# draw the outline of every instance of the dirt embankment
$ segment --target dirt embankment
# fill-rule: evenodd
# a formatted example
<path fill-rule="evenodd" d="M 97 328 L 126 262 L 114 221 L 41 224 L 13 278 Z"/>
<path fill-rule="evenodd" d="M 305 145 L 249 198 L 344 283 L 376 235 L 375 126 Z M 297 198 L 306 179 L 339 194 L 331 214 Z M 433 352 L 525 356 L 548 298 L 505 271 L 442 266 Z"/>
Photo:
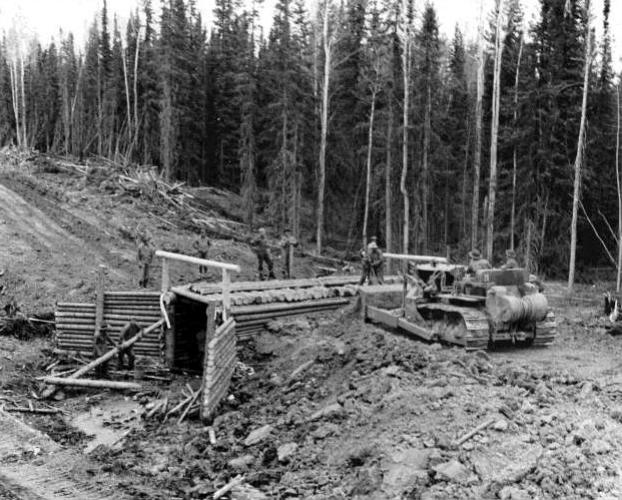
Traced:
<path fill-rule="evenodd" d="M 99 455 L 107 470 L 126 477 L 126 492 L 138 498 L 208 498 L 216 488 L 242 473 L 245 486 L 231 498 L 345 498 L 378 499 L 407 498 L 440 499 L 621 498 L 619 463 L 621 456 L 622 407 L 619 402 L 622 379 L 616 378 L 620 341 L 606 334 L 592 313 L 561 322 L 559 341 L 551 348 L 521 351 L 510 347 L 500 352 L 465 353 L 461 349 L 429 345 L 391 334 L 349 315 L 315 321 L 301 320 L 276 327 L 243 348 L 240 358 L 255 371 L 238 370 L 231 397 L 213 423 L 218 443 L 210 446 L 208 429 L 197 423 L 165 427 L 148 424 L 144 431 L 132 432 L 124 449 Z M 491 424 L 458 446 L 457 439 L 487 421 Z"/>

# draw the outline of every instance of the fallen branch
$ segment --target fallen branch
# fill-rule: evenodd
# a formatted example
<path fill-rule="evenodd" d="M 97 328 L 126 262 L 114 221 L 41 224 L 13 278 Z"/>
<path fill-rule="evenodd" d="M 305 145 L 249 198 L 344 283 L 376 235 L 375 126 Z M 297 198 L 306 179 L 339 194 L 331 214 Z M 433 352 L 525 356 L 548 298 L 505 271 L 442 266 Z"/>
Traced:
<path fill-rule="evenodd" d="M 133 337 L 114 348 L 77 371 L 68 378 L 74 379 L 78 378 L 98 366 L 104 363 L 115 356 L 120 351 L 126 349 L 131 346 L 139 340 L 145 335 L 152 332 L 163 324 L 164 324 L 164 320 L 162 319 L 146 328 L 141 330 Z"/>
<path fill-rule="evenodd" d="M 232 489 L 243 481 L 243 475 L 239 475 L 234 477 L 231 481 L 221 488 L 214 493 L 213 500 L 217 500 L 223 496 L 227 493 Z"/>
<path fill-rule="evenodd" d="M 34 322 L 52 325 L 55 325 L 55 321 L 46 320 L 30 317 L 26 319 L 30 322 Z"/>
<path fill-rule="evenodd" d="M 62 412 L 57 409 L 46 409 L 38 408 L 14 407 L 6 408 L 5 406 L 4 410 L 8 412 L 20 412 L 24 413 L 47 414 L 57 414 Z"/>
<path fill-rule="evenodd" d="M 181 402 L 173 408 L 167 413 L 166 414 L 164 418 L 165 422 L 167 418 L 175 413 L 185 406 L 192 398 L 192 395 L 187 397 Z"/>
<path fill-rule="evenodd" d="M 454 442 L 453 444 L 454 448 L 459 446 L 473 437 L 478 433 L 484 430 L 488 427 L 492 425 L 496 421 L 493 419 L 489 419 L 478 426 Z"/>
<path fill-rule="evenodd" d="M 178 421 L 178 425 L 181 424 L 184 419 L 190 410 L 196 400 L 200 394 L 203 390 L 203 386 L 202 386 L 193 394 L 192 398 L 188 404 L 186 408 L 180 417 Z"/>
<path fill-rule="evenodd" d="M 85 379 L 78 379 L 71 377 L 67 378 L 55 377 L 51 377 L 41 377 L 37 379 L 53 385 L 59 385 L 77 387 L 104 388 L 127 390 L 141 390 L 142 386 L 139 384 L 131 382 L 126 382 L 105 380 Z"/>
<path fill-rule="evenodd" d="M 315 360 L 316 359 L 311 359 L 301 365 L 292 372 L 288 378 L 287 383 L 289 383 L 293 381 L 300 374 L 314 364 Z"/>

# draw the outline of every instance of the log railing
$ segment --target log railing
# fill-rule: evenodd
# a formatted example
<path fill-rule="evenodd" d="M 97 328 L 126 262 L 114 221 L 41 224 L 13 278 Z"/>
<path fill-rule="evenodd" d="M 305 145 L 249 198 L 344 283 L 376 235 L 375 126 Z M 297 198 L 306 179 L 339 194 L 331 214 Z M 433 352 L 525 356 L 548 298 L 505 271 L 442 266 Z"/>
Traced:
<path fill-rule="evenodd" d="M 226 319 L 230 309 L 231 272 L 240 272 L 240 266 L 234 264 L 226 263 L 169 252 L 161 250 L 156 250 L 156 256 L 162 258 L 162 285 L 161 289 L 164 294 L 171 289 L 169 262 L 174 261 L 183 262 L 207 267 L 220 269 L 222 272 L 222 281 L 221 285 L 223 310 L 223 319 Z"/>

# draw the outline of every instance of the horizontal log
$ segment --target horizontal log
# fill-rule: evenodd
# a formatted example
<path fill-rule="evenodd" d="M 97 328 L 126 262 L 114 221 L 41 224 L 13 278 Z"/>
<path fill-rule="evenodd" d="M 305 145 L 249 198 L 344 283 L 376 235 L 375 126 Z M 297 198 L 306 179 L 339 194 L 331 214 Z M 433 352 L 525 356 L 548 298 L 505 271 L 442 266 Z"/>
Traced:
<path fill-rule="evenodd" d="M 339 306 L 326 306 L 322 307 L 313 307 L 267 312 L 259 314 L 259 313 L 238 318 L 240 326 L 244 324 L 248 321 L 263 320 L 269 321 L 275 319 L 295 316 L 312 314 L 314 313 L 332 311 L 339 308 Z"/>
<path fill-rule="evenodd" d="M 344 305 L 350 302 L 349 300 L 342 298 L 327 298 L 325 299 L 313 300 L 291 303 L 275 303 L 246 306 L 234 306 L 231 311 L 234 318 L 237 316 L 241 316 L 268 311 L 274 311 L 312 307 L 317 307 L 325 305 Z"/>
<path fill-rule="evenodd" d="M 132 382 L 113 381 L 105 380 L 81 379 L 54 377 L 41 377 L 37 379 L 49 384 L 54 385 L 59 385 L 75 387 L 102 388 L 107 388 L 125 390 L 131 390 L 138 391 L 143 388 L 140 384 Z"/>
<path fill-rule="evenodd" d="M 448 261 L 446 257 L 431 256 L 423 255 L 413 255 L 403 254 L 387 253 L 382 254 L 386 259 L 401 260 L 424 263 L 429 262 L 439 263 L 447 265 Z"/>
<path fill-rule="evenodd" d="M 305 288 L 321 286 L 335 286 L 353 284 L 357 284 L 361 276 L 332 276 L 321 278 L 310 278 L 287 280 L 249 281 L 231 282 L 231 292 L 242 292 L 261 291 L 288 288 Z M 216 294 L 220 294 L 222 290 L 219 284 L 202 282 L 173 288 L 174 293 L 179 289 L 188 289 L 202 295 Z"/>
<path fill-rule="evenodd" d="M 151 298 L 155 297 L 159 298 L 161 292 L 147 291 L 106 291 L 104 294 L 105 299 L 109 297 L 129 297 L 144 298 L 142 297 Z"/>
<path fill-rule="evenodd" d="M 95 304 L 91 303 L 57 303 L 57 309 L 95 309 Z"/>
<path fill-rule="evenodd" d="M 218 381 L 212 383 L 209 387 L 209 392 L 212 397 L 224 397 L 230 386 L 230 381 L 232 374 L 233 370 L 222 373 Z"/>
<path fill-rule="evenodd" d="M 67 313 L 61 312 L 63 313 L 57 313 L 56 316 L 57 321 L 67 319 L 78 319 L 89 320 L 94 318 L 94 315 L 89 313 L 83 313 L 75 312 Z M 132 314 L 120 314 L 116 313 L 104 313 L 104 320 L 115 320 L 122 321 L 126 320 L 132 316 Z M 159 318 L 160 314 L 151 313 L 150 311 L 145 313 L 139 313 L 135 314 L 138 320 L 145 321 L 149 319 L 154 317 Z"/>
<path fill-rule="evenodd" d="M 241 270 L 240 266 L 233 264 L 215 261 L 207 259 L 203 259 L 186 255 L 179 254 L 160 250 L 156 250 L 156 257 L 163 258 L 169 260 L 188 263 L 203 266 L 221 269 L 236 272 L 240 272 Z"/>

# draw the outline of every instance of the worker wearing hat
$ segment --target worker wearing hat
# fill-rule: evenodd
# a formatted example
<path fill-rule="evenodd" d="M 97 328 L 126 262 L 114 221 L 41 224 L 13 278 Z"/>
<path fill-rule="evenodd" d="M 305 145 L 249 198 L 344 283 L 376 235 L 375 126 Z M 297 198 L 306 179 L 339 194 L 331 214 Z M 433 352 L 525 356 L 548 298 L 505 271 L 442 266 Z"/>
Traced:
<path fill-rule="evenodd" d="M 482 257 L 481 253 L 478 249 L 474 249 L 468 254 L 470 259 L 467 271 L 468 274 L 475 275 L 477 271 L 487 269 L 491 269 L 491 266 L 488 260 Z"/>
<path fill-rule="evenodd" d="M 363 270 L 359 284 L 363 284 L 368 279 L 371 285 L 373 281 L 379 284 L 383 284 L 384 260 L 383 254 L 378 245 L 376 236 L 372 236 L 369 243 L 366 248 L 361 251 Z"/>
<path fill-rule="evenodd" d="M 506 255 L 506 261 L 502 267 L 500 268 L 505 269 L 511 269 L 518 268 L 520 267 L 516 259 L 516 254 L 514 250 L 512 249 L 507 249 L 505 253 Z"/>

